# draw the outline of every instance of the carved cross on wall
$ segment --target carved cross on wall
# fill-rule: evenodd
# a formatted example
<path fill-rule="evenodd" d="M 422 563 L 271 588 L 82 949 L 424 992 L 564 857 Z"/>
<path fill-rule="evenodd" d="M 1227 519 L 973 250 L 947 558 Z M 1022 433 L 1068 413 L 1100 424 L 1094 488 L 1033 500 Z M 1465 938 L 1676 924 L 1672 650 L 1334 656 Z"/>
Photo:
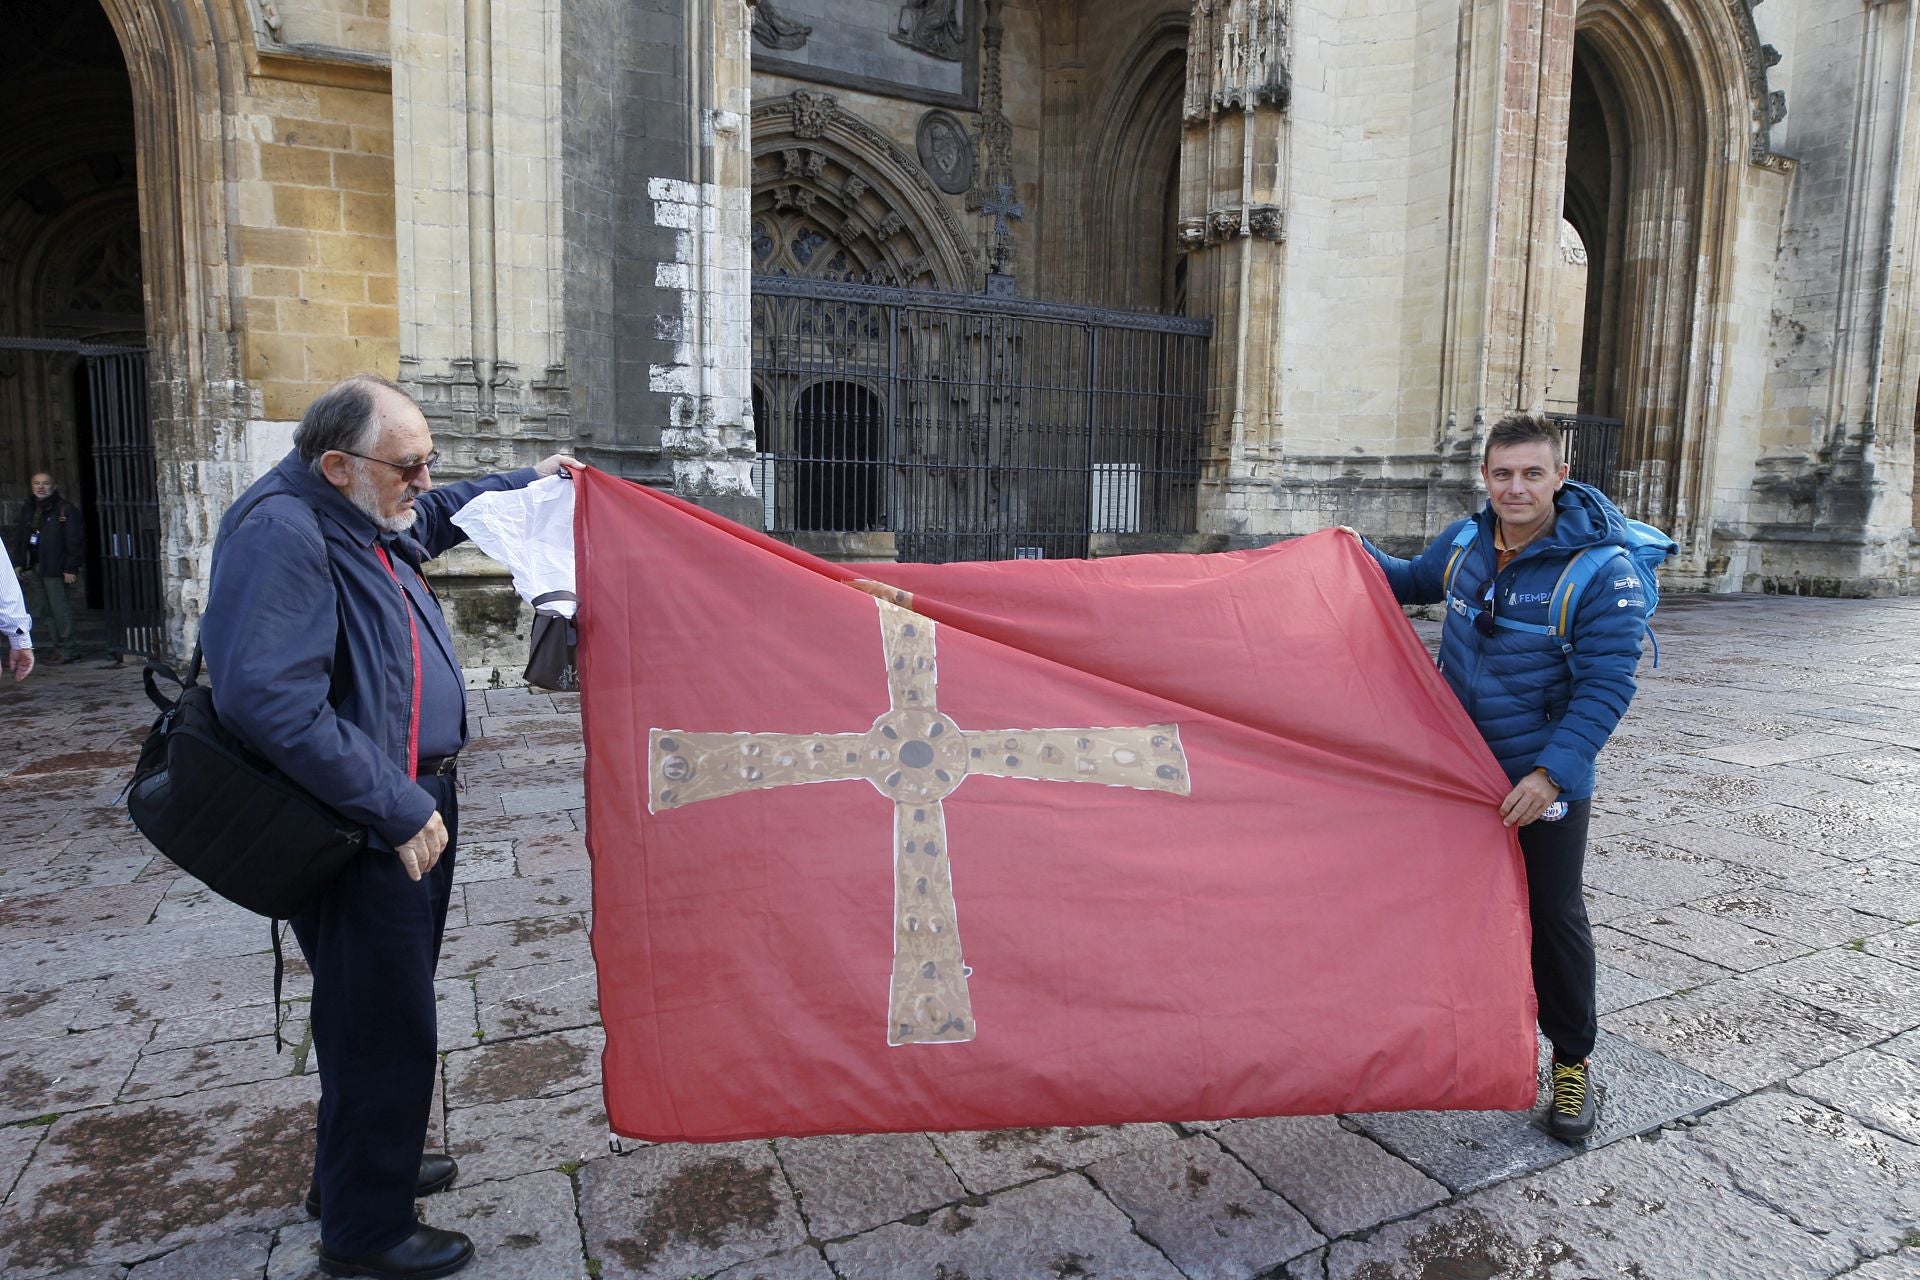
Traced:
<path fill-rule="evenodd" d="M 994 187 L 994 195 L 981 201 L 980 212 L 994 219 L 993 228 L 992 271 L 1000 274 L 1011 251 L 1011 228 L 1008 219 L 1024 219 L 1024 204 L 1013 200 L 1014 188 L 1004 184 Z"/>
<path fill-rule="evenodd" d="M 973 1039 L 976 1031 L 957 923 L 943 802 L 970 775 L 1098 784 L 1189 795 L 1191 781 L 1176 725 L 1112 728 L 965 731 L 938 709 L 934 622 L 910 610 L 911 596 L 876 583 L 858 584 L 877 596 L 890 707 L 865 732 L 805 735 L 651 730 L 649 748 L 650 813 L 738 793 L 812 783 L 865 780 L 894 803 L 895 873 L 894 954 L 888 1022 L 888 1044 L 963 1042 Z"/>

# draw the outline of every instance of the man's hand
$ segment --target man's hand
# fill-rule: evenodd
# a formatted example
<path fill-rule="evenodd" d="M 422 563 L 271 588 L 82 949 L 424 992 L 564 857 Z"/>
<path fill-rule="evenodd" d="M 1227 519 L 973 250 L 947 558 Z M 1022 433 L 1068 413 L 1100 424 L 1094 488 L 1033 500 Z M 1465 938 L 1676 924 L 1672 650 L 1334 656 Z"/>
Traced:
<path fill-rule="evenodd" d="M 1536 769 L 1520 780 L 1502 803 L 1500 812 L 1505 825 L 1510 827 L 1527 825 L 1537 820 L 1541 815 L 1559 796 L 1559 790 L 1550 782 L 1545 769 Z"/>
<path fill-rule="evenodd" d="M 1334 527 L 1339 531 L 1352 537 L 1355 541 L 1364 543 L 1363 537 L 1354 528 L 1344 525 Z"/>
<path fill-rule="evenodd" d="M 11 650 L 9 665 L 16 682 L 24 681 L 34 668 L 35 662 L 33 649 L 29 647 L 16 647 Z"/>
<path fill-rule="evenodd" d="M 448 832 L 437 810 L 418 833 L 397 847 L 396 852 L 411 879 L 417 881 L 436 864 L 448 844 Z"/>
<path fill-rule="evenodd" d="M 554 454 L 535 465 L 535 470 L 540 477 L 550 477 L 558 473 L 563 469 L 579 469 L 584 465 L 571 456 L 563 454 Z"/>
<path fill-rule="evenodd" d="M 65 583 L 71 585 L 77 581 L 77 575 L 74 573 L 64 573 L 63 576 Z"/>

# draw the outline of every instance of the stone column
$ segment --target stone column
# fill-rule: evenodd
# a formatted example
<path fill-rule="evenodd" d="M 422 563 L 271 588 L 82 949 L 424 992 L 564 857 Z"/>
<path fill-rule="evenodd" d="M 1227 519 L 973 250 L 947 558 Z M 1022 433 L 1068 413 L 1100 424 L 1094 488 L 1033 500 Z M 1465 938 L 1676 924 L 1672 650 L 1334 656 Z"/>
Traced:
<path fill-rule="evenodd" d="M 764 508 L 751 487 L 750 470 L 755 444 L 751 410 L 751 79 L 750 48 L 751 0 L 687 0 L 686 56 L 693 107 L 690 173 L 685 181 L 656 176 L 647 186 L 656 226 L 676 233 L 673 259 L 659 263 L 655 283 L 678 294 L 678 313 L 660 316 L 660 334 L 673 340 L 671 352 L 648 366 L 649 390 L 669 397 L 671 417 L 660 439 L 677 493 L 754 526 L 764 520 Z"/>
<path fill-rule="evenodd" d="M 1448 271 L 1449 304 L 1441 360 L 1441 440 L 1465 461 L 1477 465 L 1477 444 L 1491 420 L 1512 409 L 1543 409 L 1552 346 L 1551 273 L 1559 241 L 1574 50 L 1574 0 L 1474 0 L 1462 21 Z"/>
<path fill-rule="evenodd" d="M 401 383 L 421 402 L 452 472 L 491 470 L 530 461 L 571 443 L 564 327 L 559 0 L 393 0 L 391 14 Z"/>
<path fill-rule="evenodd" d="M 1190 21 L 1180 185 L 1180 245 L 1189 256 L 1188 285 L 1191 313 L 1213 318 L 1208 390 L 1209 448 L 1201 487 L 1199 523 L 1202 532 L 1232 536 L 1248 533 L 1253 490 L 1273 483 L 1281 452 L 1275 367 L 1279 333 L 1286 209 L 1284 156 L 1288 126 L 1287 8 L 1283 0 L 1193 0 Z"/>

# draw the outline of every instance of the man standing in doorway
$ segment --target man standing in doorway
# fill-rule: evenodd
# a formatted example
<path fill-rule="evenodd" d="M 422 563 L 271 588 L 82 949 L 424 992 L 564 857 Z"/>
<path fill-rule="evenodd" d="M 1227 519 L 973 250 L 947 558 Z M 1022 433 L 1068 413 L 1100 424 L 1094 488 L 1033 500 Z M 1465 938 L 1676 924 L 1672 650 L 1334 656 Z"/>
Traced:
<path fill-rule="evenodd" d="M 20 567 L 20 578 L 32 612 L 41 619 L 43 635 L 51 635 L 56 653 L 48 661 L 61 663 L 77 661 L 70 590 L 76 583 L 84 558 L 84 533 L 79 508 L 60 494 L 50 473 L 42 472 L 31 477 L 32 497 L 21 512 L 15 538 Z"/>
<path fill-rule="evenodd" d="M 458 1173 L 450 1156 L 422 1152 L 438 1064 L 433 976 L 446 923 L 458 827 L 454 762 L 466 739 L 464 683 L 440 605 L 418 567 L 466 538 L 450 517 L 479 492 L 519 488 L 577 463 L 560 454 L 527 468 L 435 488 L 430 471 L 437 460 L 426 419 L 412 399 L 384 379 L 364 374 L 336 385 L 310 404 L 294 434 L 294 450 L 241 497 L 220 524 L 201 638 L 222 722 L 313 795 L 368 831 L 368 845 L 291 925 L 314 978 L 310 1011 L 321 1084 L 314 1180 L 305 1205 L 321 1219 L 320 1269 L 335 1276 L 438 1277 L 460 1269 L 474 1254 L 466 1235 L 422 1225 L 414 1217 L 414 1198 L 449 1186 Z"/>
<path fill-rule="evenodd" d="M 1536 415 L 1511 414 L 1489 432 L 1481 472 L 1490 500 L 1478 514 L 1453 524 L 1412 561 L 1390 556 L 1367 544 L 1400 603 L 1448 602 L 1438 665 L 1513 785 L 1500 807 L 1505 824 L 1516 828 L 1527 871 L 1533 938 L 1532 956 L 1540 1025 L 1553 1050 L 1547 1129 L 1567 1143 L 1586 1139 L 1598 1119 L 1590 1056 L 1597 1034 L 1595 956 L 1581 885 L 1596 759 L 1634 695 L 1647 603 L 1635 565 L 1623 550 L 1605 560 L 1572 606 L 1566 635 L 1549 634 L 1549 601 L 1571 559 L 1587 547 L 1626 547 L 1626 519 L 1600 491 L 1568 479 L 1557 426 Z"/>

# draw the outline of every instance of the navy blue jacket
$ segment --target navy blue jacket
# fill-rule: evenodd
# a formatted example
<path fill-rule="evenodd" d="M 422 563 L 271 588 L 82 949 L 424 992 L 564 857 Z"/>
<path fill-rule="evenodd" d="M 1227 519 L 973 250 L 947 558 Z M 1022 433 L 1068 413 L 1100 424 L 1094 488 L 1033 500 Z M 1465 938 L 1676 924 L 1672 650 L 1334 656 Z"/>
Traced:
<path fill-rule="evenodd" d="M 1478 606 L 1497 562 L 1493 539 L 1496 518 L 1490 504 L 1473 517 L 1479 532 L 1461 557 L 1442 633 L 1438 665 L 1511 781 L 1544 767 L 1569 802 L 1592 797 L 1595 758 L 1631 702 L 1646 623 L 1646 598 L 1636 569 L 1623 552 L 1602 565 L 1573 609 L 1570 654 L 1555 637 L 1506 628 L 1481 637 L 1460 597 Z M 1516 556 L 1497 579 L 1498 614 L 1524 623 L 1545 624 L 1549 597 L 1573 553 L 1589 546 L 1625 546 L 1625 525 L 1621 513 L 1597 489 L 1569 480 L 1556 497 L 1555 527 Z M 1421 555 L 1406 561 L 1368 546 L 1401 604 L 1433 603 L 1442 600 L 1445 571 L 1461 521 L 1450 526 Z"/>
<path fill-rule="evenodd" d="M 292 452 L 245 493 L 222 520 L 213 555 L 210 595 L 199 633 L 221 722 L 297 782 L 348 819 L 368 826 L 377 846 L 394 847 L 418 833 L 436 809 L 433 798 L 409 778 L 409 731 L 414 695 L 410 607 L 374 551 L 377 543 L 417 564 L 467 539 L 450 517 L 479 492 L 525 487 L 537 476 L 531 468 L 440 486 L 415 497 L 416 523 L 408 534 L 386 534 Z M 449 654 L 452 644 L 436 602 L 423 612 Z"/>

